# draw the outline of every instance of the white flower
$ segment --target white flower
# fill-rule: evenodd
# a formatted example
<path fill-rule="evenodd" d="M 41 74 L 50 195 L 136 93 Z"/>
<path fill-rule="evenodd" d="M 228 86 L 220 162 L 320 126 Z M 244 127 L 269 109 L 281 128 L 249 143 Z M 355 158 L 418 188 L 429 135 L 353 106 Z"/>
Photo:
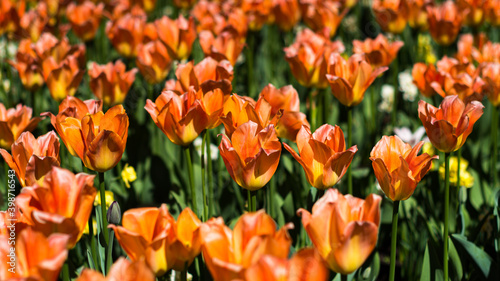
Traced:
<path fill-rule="evenodd" d="M 211 158 L 213 162 L 214 161 L 218 159 L 218 155 L 219 151 L 218 147 L 212 143 L 210 145 Z M 193 144 L 199 156 L 200 158 L 201 156 L 201 151 L 202 141 L 202 137 L 200 136 L 194 140 Z M 207 157 L 207 153 L 205 149 L 205 157 Z"/>
<path fill-rule="evenodd" d="M 397 128 L 393 128 L 395 133 L 400 139 L 409 144 L 413 147 L 414 146 L 421 140 L 425 133 L 425 128 L 421 125 L 413 134 L 411 131 L 408 127 Z"/>
<path fill-rule="evenodd" d="M 413 80 L 413 78 L 409 70 L 405 70 L 407 71 L 402 72 L 398 75 L 399 87 L 399 88 L 403 93 L 403 99 L 411 102 L 415 101 L 415 99 L 418 94 L 418 88 L 414 85 Z"/>
<path fill-rule="evenodd" d="M 382 86 L 382 87 L 381 93 L 382 101 L 379 105 L 379 110 L 383 112 L 391 112 L 394 100 L 394 93 L 395 95 L 394 87 L 386 84 Z"/>

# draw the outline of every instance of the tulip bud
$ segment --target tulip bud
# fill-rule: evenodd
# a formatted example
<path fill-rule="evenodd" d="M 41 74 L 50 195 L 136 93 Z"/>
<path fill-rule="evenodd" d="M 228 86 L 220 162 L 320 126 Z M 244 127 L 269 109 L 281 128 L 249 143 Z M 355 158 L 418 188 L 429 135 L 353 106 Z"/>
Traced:
<path fill-rule="evenodd" d="M 121 220 L 121 210 L 119 205 L 117 201 L 113 201 L 108 209 L 107 214 L 107 221 L 111 224 L 119 224 Z"/>

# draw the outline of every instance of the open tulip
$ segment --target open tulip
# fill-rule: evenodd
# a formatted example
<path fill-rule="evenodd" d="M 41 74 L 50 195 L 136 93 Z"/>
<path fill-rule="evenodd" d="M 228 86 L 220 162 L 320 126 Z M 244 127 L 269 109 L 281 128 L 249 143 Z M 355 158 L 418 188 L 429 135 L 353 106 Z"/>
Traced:
<path fill-rule="evenodd" d="M 374 39 L 367 38 L 365 41 L 353 40 L 353 52 L 357 54 L 363 54 L 368 62 L 375 68 L 389 66 L 396 57 L 400 49 L 404 44 L 402 41 L 398 41 L 391 43 L 388 40 L 383 34 L 380 34 Z"/>
<path fill-rule="evenodd" d="M 139 45 L 143 43 L 145 29 L 147 17 L 141 9 L 133 9 L 132 13 L 128 13 L 112 21 L 109 21 L 106 26 L 106 33 L 111 43 L 118 52 L 121 55 L 127 58 L 133 58 L 137 56 L 138 49 Z"/>
<path fill-rule="evenodd" d="M 277 169 L 281 152 L 281 144 L 278 139 L 273 125 L 270 125 L 260 130 L 258 124 L 252 121 L 249 121 L 237 127 L 230 139 L 224 135 L 219 146 L 219 150 L 228 171 L 235 182 L 242 187 L 248 190 L 253 191 L 260 189 L 267 184 Z"/>
<path fill-rule="evenodd" d="M 80 276 L 75 281 L 113 281 L 117 280 L 124 281 L 134 281 L 138 280 L 147 281 L 155 281 L 156 277 L 151 270 L 147 265 L 144 260 L 134 261 L 130 261 L 123 257 L 120 257 L 111 267 L 105 278 L 100 272 L 93 270 L 85 268 L 82 272 Z"/>
<path fill-rule="evenodd" d="M 34 130 L 37 125 L 42 119 L 39 117 L 32 118 L 32 109 L 26 106 L 19 104 L 15 108 L 11 108 L 7 110 L 4 105 L 0 102 L 0 147 L 5 149 L 10 150 L 12 144 L 18 139 L 22 132 L 26 131 L 30 131 Z"/>
<path fill-rule="evenodd" d="M 28 227 L 16 233 L 15 246 L 15 264 L 13 272 L 8 269 L 11 252 L 13 245 L 6 235 L 0 235 L 0 262 L 3 264 L 0 267 L 0 280 L 35 280 L 54 281 L 58 280 L 59 273 L 68 255 L 67 245 L 68 241 L 68 235 L 56 233 L 47 236 L 30 227 Z"/>
<path fill-rule="evenodd" d="M 168 52 L 166 47 L 159 40 L 155 40 L 140 46 L 139 49 L 136 61 L 136 65 L 143 76 L 149 84 L 157 84 L 163 82 L 167 76 L 171 68 L 172 60 Z"/>
<path fill-rule="evenodd" d="M 250 30 L 257 31 L 261 29 L 266 22 L 272 21 L 271 14 L 273 0 L 239 0 L 239 5 L 243 11 L 246 15 L 248 22 L 248 27 Z"/>
<path fill-rule="evenodd" d="M 363 264 L 375 247 L 377 241 L 380 218 L 380 205 L 381 197 L 372 193 L 364 200 L 348 195 L 344 196 L 336 189 L 328 189 L 323 197 L 320 198 L 314 205 L 312 209 L 312 214 L 303 208 L 297 211 L 298 215 L 302 217 L 302 223 L 309 237 L 321 256 L 327 263 L 330 269 L 338 273 L 347 275 L 353 272 Z"/>
<path fill-rule="evenodd" d="M 375 17 L 376 20 L 381 27 L 383 31 L 388 32 L 395 34 L 399 34 L 402 33 L 406 26 L 408 19 L 409 13 L 409 9 L 408 4 L 406 0 L 374 0 L 372 6 Z"/>
<path fill-rule="evenodd" d="M 368 88 L 379 75 L 388 69 L 387 67 L 381 67 L 373 69 L 371 65 L 366 61 L 362 55 L 356 54 L 352 55 L 347 61 L 337 53 L 333 53 L 330 58 L 329 63 L 329 69 L 326 75 L 327 80 L 330 84 L 332 94 L 345 106 L 350 107 L 358 105 L 363 100 L 365 92 Z"/>
<path fill-rule="evenodd" d="M 23 0 L 19 1 L 11 0 L 3 0 L 0 4 L 0 35 L 6 33 L 10 35 L 18 31 L 20 27 L 19 24 L 21 18 L 25 12 L 26 6 L 26 2 Z"/>
<path fill-rule="evenodd" d="M 431 168 L 432 160 L 438 158 L 438 156 L 432 157 L 425 153 L 418 156 L 417 155 L 425 141 L 421 141 L 412 148 L 409 144 L 405 143 L 397 136 L 384 136 L 374 147 L 370 155 L 375 175 L 384 193 L 393 201 L 399 201 L 408 199 L 413 193 L 416 187 L 420 181 Z"/>
<path fill-rule="evenodd" d="M 492 105 L 497 107 L 500 106 L 500 63 L 488 63 L 481 67 L 481 72 L 483 79 L 485 82 L 484 88 L 484 92 L 490 101 Z"/>
<path fill-rule="evenodd" d="M 119 60 L 114 63 L 110 62 L 105 65 L 99 65 L 93 62 L 88 72 L 90 79 L 90 87 L 95 96 L 101 100 L 102 100 L 105 105 L 110 106 L 123 103 L 124 102 L 128 92 L 134 81 L 137 71 L 136 67 L 127 72 L 125 64 Z"/>
<path fill-rule="evenodd" d="M 193 43 L 196 38 L 196 30 L 194 20 L 191 16 L 189 19 L 184 18 L 181 14 L 177 19 L 174 20 L 164 16 L 154 22 L 158 37 L 165 45 L 171 57 L 177 60 L 183 60 L 188 58 L 191 53 Z"/>
<path fill-rule="evenodd" d="M 419 90 L 421 94 L 426 97 L 430 97 L 437 93 L 431 85 L 434 81 L 440 84 L 444 83 L 444 76 L 439 72 L 438 72 L 433 64 L 427 65 L 424 63 L 417 63 L 413 65 L 412 73 L 413 81 Z"/>
<path fill-rule="evenodd" d="M 408 17 L 408 23 L 412 28 L 417 29 L 421 31 L 426 31 L 429 27 L 427 16 L 428 18 L 426 7 L 434 4 L 434 0 L 405 0 L 408 4 L 408 8 L 409 12 Z"/>
<path fill-rule="evenodd" d="M 132 261 L 137 261 L 144 258 L 149 266 L 157 276 L 161 276 L 171 269 L 181 271 L 185 270 L 185 266 L 191 264 L 194 259 L 201 251 L 201 237 L 199 232 L 201 223 L 194 213 L 188 208 L 184 209 L 179 216 L 176 222 L 169 213 L 166 205 L 162 204 L 161 208 L 139 208 L 129 210 L 124 213 L 121 226 L 110 225 L 109 227 L 113 229 L 120 244 Z"/>
<path fill-rule="evenodd" d="M 340 180 L 347 170 L 352 161 L 354 155 L 357 151 L 357 145 L 346 150 L 344 135 L 340 127 L 327 124 L 320 126 L 312 135 L 309 128 L 303 125 L 297 135 L 297 145 L 299 150 L 300 156 L 288 145 L 284 143 L 284 146 L 303 167 L 308 181 L 312 186 L 323 190 L 333 186 Z"/>
<path fill-rule="evenodd" d="M 148 99 L 145 108 L 148 112 L 155 123 L 173 143 L 183 146 L 187 146 L 196 139 L 201 132 L 207 127 L 209 121 L 207 115 L 201 106 L 200 101 L 196 99 L 196 93 L 194 89 L 190 88 L 191 89 L 180 96 L 172 91 L 165 91 L 158 97 L 154 103 Z"/>
<path fill-rule="evenodd" d="M 30 91 L 34 92 L 40 88 L 44 83 L 40 61 L 33 49 L 31 45 L 31 40 L 27 39 L 23 39 L 20 43 L 16 55 L 16 61 L 10 63 L 17 71 L 24 87 Z"/>
<path fill-rule="evenodd" d="M 338 28 L 342 20 L 348 12 L 348 9 L 345 9 L 339 1 L 330 0 L 314 1 L 300 0 L 299 4 L 303 19 L 307 26 L 313 30 L 317 32 L 321 31 L 326 29 L 329 37 L 333 37 L 335 35 Z"/>
<path fill-rule="evenodd" d="M 463 15 L 464 19 L 464 23 L 469 26 L 480 27 L 483 23 L 485 19 L 485 14 L 490 1 L 491 0 L 458 0 L 457 5 L 459 12 Z"/>
<path fill-rule="evenodd" d="M 28 38 L 36 42 L 40 37 L 40 36 L 44 30 L 48 25 L 50 20 L 48 12 L 48 5 L 44 2 L 38 2 L 35 8 L 29 10 L 21 17 L 20 22 L 21 32 L 23 37 Z"/>
<path fill-rule="evenodd" d="M 101 21 L 101 19 L 104 7 L 104 2 L 97 5 L 90 1 L 84 1 L 81 5 L 77 5 L 74 3 L 70 3 L 67 8 L 66 11 L 67 18 L 71 25 L 72 31 L 80 38 L 84 41 L 88 41 L 94 38 Z"/>
<path fill-rule="evenodd" d="M 447 153 L 455 151 L 461 148 L 472 131 L 474 124 L 482 116 L 484 107 L 480 102 L 475 101 L 465 104 L 457 95 L 445 97 L 438 109 L 422 100 L 418 104 L 419 117 L 422 122 L 430 141 L 434 147 L 443 152 Z"/>
<path fill-rule="evenodd" d="M 262 210 L 261 211 L 250 213 L 246 213 L 238 219 L 233 230 L 225 226 L 222 218 L 212 218 L 201 226 L 202 246 L 203 257 L 210 272 L 214 280 L 223 281 L 228 281 L 238 279 L 244 279 L 246 269 L 258 262 L 261 257 L 268 255 L 283 259 L 287 258 L 290 250 L 291 239 L 287 231 L 294 226 L 288 223 L 278 231 L 276 224 L 273 219 Z"/>
<path fill-rule="evenodd" d="M 487 4 L 485 13 L 486 19 L 490 24 L 497 27 L 500 26 L 500 0 L 491 0 L 486 2 L 489 4 Z"/>
<path fill-rule="evenodd" d="M 282 31 L 288 31 L 292 29 L 297 23 L 300 19 L 301 13 L 299 9 L 298 0 L 278 0 L 273 2 L 273 6 L 272 11 L 274 18 L 275 22 Z"/>
<path fill-rule="evenodd" d="M 30 132 L 24 132 L 12 146 L 12 157 L 5 149 L 0 149 L 0 153 L 11 169 L 14 170 L 22 187 L 26 186 L 33 185 L 38 181 L 43 180 L 43 176 L 50 171 L 52 166 L 60 166 L 59 147 L 60 149 L 59 139 L 53 131 L 52 131 L 36 139 Z"/>
<path fill-rule="evenodd" d="M 46 175 L 41 184 L 23 188 L 22 193 L 16 197 L 16 204 L 22 213 L 23 219 L 37 230 L 42 232 L 46 235 L 56 232 L 68 234 L 70 237 L 68 243 L 68 248 L 73 248 L 82 235 L 91 213 L 95 196 L 97 192 L 93 185 L 94 176 L 82 173 L 75 175 L 69 171 L 58 167 L 53 167 L 51 171 Z"/>
<path fill-rule="evenodd" d="M 44 79 L 50 91 L 51 95 L 58 103 L 68 96 L 74 96 L 79 85 L 83 78 L 85 71 L 79 67 L 78 58 L 72 55 L 70 55 L 59 64 L 52 56 L 43 61 L 42 66 Z"/>
<path fill-rule="evenodd" d="M 234 66 L 244 47 L 245 46 L 244 39 L 235 27 L 229 26 L 222 30 L 219 34 L 215 35 L 209 31 L 201 31 L 199 35 L 199 41 L 203 51 L 205 55 L 213 58 L 218 61 L 227 60 Z"/>
<path fill-rule="evenodd" d="M 428 6 L 427 9 L 429 25 L 429 30 L 432 37 L 438 44 L 446 46 L 452 44 L 455 40 L 460 30 L 462 23 L 463 16 L 460 14 L 456 5 L 453 1 L 448 0 L 438 5 L 440 6 L 432 7 Z"/>

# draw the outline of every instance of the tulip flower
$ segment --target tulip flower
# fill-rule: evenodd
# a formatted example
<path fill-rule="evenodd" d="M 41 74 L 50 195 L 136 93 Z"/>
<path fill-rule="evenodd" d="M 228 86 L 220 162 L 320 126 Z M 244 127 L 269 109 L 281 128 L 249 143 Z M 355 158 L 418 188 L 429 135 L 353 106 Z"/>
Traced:
<path fill-rule="evenodd" d="M 329 82 L 333 95 L 345 106 L 350 107 L 358 105 L 363 100 L 365 92 L 368 88 L 379 75 L 388 69 L 387 67 L 380 67 L 373 69 L 371 65 L 364 59 L 362 55 L 356 54 L 352 55 L 347 61 L 337 53 L 334 53 L 330 56 L 328 74 L 326 74 L 327 81 Z"/>
<path fill-rule="evenodd" d="M 299 4 L 303 19 L 307 26 L 316 32 L 320 32 L 326 29 L 329 37 L 333 37 L 335 35 L 338 28 L 342 20 L 348 12 L 348 9 L 344 9 L 339 1 L 326 0 L 320 1 L 314 1 L 300 0 Z"/>
<path fill-rule="evenodd" d="M 148 99 L 145 108 L 148 112 L 155 123 L 175 145 L 187 146 L 208 126 L 208 118 L 201 105 L 199 100 L 196 99 L 196 93 L 192 87 L 191 89 L 180 96 L 172 91 L 165 91 L 158 97 L 154 103 Z"/>
<path fill-rule="evenodd" d="M 485 13 L 490 0 L 457 0 L 457 6 L 460 14 L 462 14 L 464 18 L 464 23 L 469 26 L 480 27 L 483 23 L 485 19 Z"/>
<path fill-rule="evenodd" d="M 454 42 L 460 30 L 462 23 L 463 16 L 460 14 L 458 9 L 456 5 L 453 1 L 448 0 L 435 7 L 427 7 L 428 18 L 429 26 L 429 30 L 432 37 L 436 42 L 440 45 L 448 46 Z"/>
<path fill-rule="evenodd" d="M 197 1 L 198 0 L 174 0 L 173 2 L 176 7 L 182 9 L 188 9 L 194 5 Z"/>
<path fill-rule="evenodd" d="M 156 277 L 151 270 L 147 265 L 144 260 L 134 261 L 130 261 L 123 257 L 120 257 L 111 267 L 105 278 L 100 272 L 93 270 L 85 268 L 82 272 L 80 276 L 75 280 L 80 281 L 110 281 L 114 280 L 127 281 L 134 281 L 138 280 L 149 281 L 155 281 Z"/>
<path fill-rule="evenodd" d="M 75 57 L 79 69 L 83 69 L 86 63 L 85 56 L 85 45 L 71 45 L 68 38 L 57 39 L 55 36 L 50 33 L 45 32 L 40 37 L 40 38 L 32 47 L 42 64 L 44 79 L 47 79 L 48 74 L 55 68 L 61 66 L 70 57 Z M 47 64 L 46 61 L 50 61 Z"/>
<path fill-rule="evenodd" d="M 26 8 L 26 4 L 24 0 L 19 1 L 9 0 L 2 0 L 0 4 L 0 35 L 6 33 L 11 35 L 19 30 L 19 25 L 20 19 L 23 15 Z"/>
<path fill-rule="evenodd" d="M 282 31 L 288 31 L 292 29 L 298 22 L 300 20 L 301 14 L 298 3 L 298 0 L 278 0 L 273 2 L 272 13 L 274 17 L 275 22 Z"/>
<path fill-rule="evenodd" d="M 15 108 L 11 108 L 7 110 L 4 105 L 0 102 L 0 147 L 9 150 L 14 142 L 18 139 L 22 132 L 34 130 L 37 125 L 42 119 L 39 117 L 32 118 L 32 108 L 18 104 Z"/>
<path fill-rule="evenodd" d="M 228 26 L 223 30 L 216 36 L 209 31 L 204 31 L 200 32 L 199 37 L 199 41 L 205 56 L 209 56 L 213 58 L 218 61 L 227 60 L 234 66 L 245 45 L 244 40 L 242 36 L 237 29 L 232 26 Z"/>
<path fill-rule="evenodd" d="M 36 139 L 30 132 L 26 132 L 22 133 L 18 140 L 11 145 L 12 157 L 5 149 L 0 149 L 0 153 L 10 168 L 14 170 L 21 186 L 30 186 L 43 180 L 44 175 L 50 171 L 53 166 L 59 166 L 60 164 L 59 148 L 60 148 L 59 140 L 54 131 L 52 131 Z"/>
<path fill-rule="evenodd" d="M 77 5 L 74 3 L 69 4 L 66 10 L 66 15 L 73 31 L 78 37 L 84 41 L 88 41 L 94 38 L 100 23 L 104 7 L 103 2 L 97 5 L 90 1 L 84 1 L 81 5 Z"/>
<path fill-rule="evenodd" d="M 432 157 L 425 153 L 421 155 L 417 156 L 425 141 L 421 141 L 412 148 L 409 144 L 405 143 L 397 136 L 383 136 L 381 140 L 376 144 L 371 152 L 370 157 L 376 177 L 384 193 L 393 201 L 399 201 L 408 199 L 413 193 L 417 185 L 423 177 L 431 169 L 431 161 L 439 156 Z"/>
<path fill-rule="evenodd" d="M 36 230 L 30 227 L 28 227 L 16 233 L 15 248 L 12 243 L 5 234 L 0 236 L 0 261 L 4 270 L 0 270 L 0 280 L 37 280 L 54 281 L 58 280 L 59 273 L 68 255 L 68 251 L 66 247 L 68 243 L 68 235 L 58 233 L 54 233 L 47 236 Z M 10 249 L 15 249 L 15 264 L 13 272 L 8 270 L 9 263 L 12 259 L 7 255 L 11 255 Z M 20 226 L 16 224 L 16 229 Z"/>
<path fill-rule="evenodd" d="M 127 58 L 133 58 L 137 56 L 138 49 L 139 45 L 143 43 L 144 32 L 146 24 L 147 17 L 141 9 L 133 9 L 132 13 L 128 13 L 112 21 L 109 21 L 106 26 L 106 33 L 113 47 L 117 50 L 119 54 Z"/>
<path fill-rule="evenodd" d="M 409 14 L 408 15 L 408 23 L 412 28 L 417 29 L 421 31 L 427 31 L 429 27 L 428 21 L 428 17 L 426 7 L 434 5 L 434 1 L 430 0 L 406 0 L 408 7 Z"/>
<path fill-rule="evenodd" d="M 497 27 L 500 26 L 500 0 L 489 0 L 491 1 L 487 1 L 487 4 L 485 14 L 486 20 L 492 25 Z"/>
<path fill-rule="evenodd" d="M 403 32 L 406 26 L 408 20 L 409 14 L 409 9 L 408 4 L 406 0 L 374 0 L 372 6 L 375 17 L 376 20 L 381 27 L 383 31 L 395 34 L 399 34 Z"/>
<path fill-rule="evenodd" d="M 480 102 L 475 101 L 465 104 L 457 95 L 445 97 L 438 109 L 422 100 L 419 103 L 419 117 L 422 122 L 431 143 L 439 150 L 446 153 L 455 151 L 462 147 L 472 130 L 475 123 L 482 115 L 484 106 Z"/>
<path fill-rule="evenodd" d="M 38 58 L 31 45 L 31 40 L 27 39 L 23 39 L 20 43 L 16 55 L 16 62 L 9 62 L 17 71 L 24 87 L 28 90 L 32 92 L 36 91 L 43 86 L 44 82 L 42 74 L 41 64 Z"/>
<path fill-rule="evenodd" d="M 289 229 L 293 228 L 293 224 L 288 224 L 276 231 L 277 226 L 273 219 L 262 210 L 261 211 L 250 213 L 246 213 L 238 219 L 233 230 L 225 226 L 222 218 L 213 218 L 209 220 L 200 227 L 202 241 L 202 251 L 205 262 L 214 280 L 223 281 L 228 281 L 238 279 L 244 279 L 245 271 L 253 265 L 257 263 L 262 256 L 269 255 L 278 258 L 283 259 L 287 258 L 290 250 L 291 243 L 291 239 L 288 233 Z"/>
<path fill-rule="evenodd" d="M 51 171 L 46 174 L 41 184 L 23 188 L 20 195 L 16 197 L 16 204 L 22 213 L 22 219 L 37 230 L 42 232 L 46 235 L 56 232 L 67 234 L 70 236 L 68 242 L 68 247 L 73 248 L 76 244 L 82 235 L 91 213 L 95 196 L 97 192 L 94 186 L 94 176 L 82 173 L 75 175 L 69 171 L 58 167 L 53 167 Z"/>
<path fill-rule="evenodd" d="M 435 66 L 431 64 L 427 65 L 423 63 L 415 63 L 412 70 L 413 81 L 419 90 L 421 94 L 426 97 L 430 97 L 437 93 L 431 85 L 434 81 L 440 84 L 444 83 L 444 78 L 442 74 L 436 70 Z"/>
<path fill-rule="evenodd" d="M 165 204 L 158 208 L 143 208 L 131 209 L 125 212 L 122 219 L 122 226 L 110 225 L 109 227 L 113 229 L 120 244 L 132 261 L 136 261 L 144 259 L 156 276 L 162 276 L 170 269 L 181 271 L 185 271 L 185 266 L 191 264 L 194 259 L 200 252 L 201 242 L 200 229 L 201 223 L 194 213 L 188 208 L 183 210 L 176 221 L 169 213 Z"/>
<path fill-rule="evenodd" d="M 88 72 L 90 79 L 90 87 L 95 96 L 101 100 L 102 100 L 105 105 L 110 106 L 121 104 L 125 101 L 127 94 L 135 79 L 135 75 L 138 69 L 134 68 L 127 72 L 125 64 L 119 60 L 114 63 L 110 62 L 105 65 L 99 65 L 93 62 Z"/>
<path fill-rule="evenodd" d="M 149 13 L 150 12 L 154 10 L 156 4 L 156 0 L 129 0 L 131 6 L 137 6 Z"/>
<path fill-rule="evenodd" d="M 338 273 L 347 275 L 353 272 L 363 264 L 375 247 L 377 241 L 380 218 L 380 205 L 381 197 L 372 193 L 364 200 L 348 195 L 344 196 L 336 189 L 328 189 L 325 193 L 314 205 L 312 209 L 312 214 L 302 208 L 297 211 L 298 215 L 302 217 L 302 223 L 311 241 L 322 257 L 327 263 L 330 269 Z"/>
<path fill-rule="evenodd" d="M 241 0 L 239 4 L 242 10 L 246 15 L 248 27 L 250 30 L 257 31 L 261 29 L 264 24 L 272 20 L 271 16 L 272 16 L 271 12 L 272 10 L 273 0 Z"/>
<path fill-rule="evenodd" d="M 327 124 L 320 126 L 312 135 L 309 128 L 303 125 L 297 135 L 297 144 L 300 156 L 288 145 L 284 143 L 283 145 L 302 166 L 306 174 L 306 178 L 311 186 L 323 190 L 333 186 L 342 178 L 352 161 L 354 155 L 357 151 L 357 145 L 353 146 L 347 150 L 345 144 L 344 135 L 340 127 Z"/>
<path fill-rule="evenodd" d="M 353 42 L 353 52 L 357 54 L 364 54 L 367 61 L 375 68 L 389 66 L 396 57 L 400 49 L 404 44 L 402 41 L 397 41 L 390 44 L 388 40 L 383 34 L 380 34 L 373 40 L 369 38 L 363 41 L 355 40 Z"/>
<path fill-rule="evenodd" d="M 224 135 L 219 146 L 219 150 L 228 171 L 234 181 L 242 187 L 250 191 L 254 191 L 259 189 L 266 185 L 276 171 L 278 165 L 281 152 L 281 144 L 278 139 L 273 124 L 259 130 L 259 124 L 249 121 L 239 126 L 238 126 L 230 138 Z"/>
<path fill-rule="evenodd" d="M 35 42 L 39 39 L 42 33 L 47 27 L 49 23 L 50 19 L 49 17 L 47 4 L 44 2 L 38 2 L 35 8 L 28 11 L 22 16 L 19 23 L 21 30 L 22 36 L 30 39 Z"/>
<path fill-rule="evenodd" d="M 188 58 L 191 53 L 193 43 L 196 38 L 196 30 L 194 20 L 191 16 L 188 20 L 181 15 L 177 19 L 173 20 L 165 16 L 155 21 L 154 24 L 158 37 L 165 45 L 171 58 L 177 60 L 183 60 Z"/>
<path fill-rule="evenodd" d="M 138 55 L 136 59 L 136 64 L 139 70 L 149 84 L 157 84 L 163 82 L 169 73 L 172 61 L 171 57 L 170 57 L 166 47 L 159 40 L 155 40 L 147 43 L 139 47 Z"/>
<path fill-rule="evenodd" d="M 500 63 L 487 63 L 481 67 L 481 75 L 485 83 L 483 90 L 493 106 L 497 107 L 500 106 Z"/>
<path fill-rule="evenodd" d="M 294 76 L 301 85 L 308 87 L 324 88 L 328 86 L 328 82 L 325 76 L 328 68 L 328 60 L 331 54 L 337 52 L 341 53 L 345 49 L 343 45 L 340 41 L 330 42 L 327 37 L 315 33 L 309 29 L 305 29 L 298 34 L 295 41 L 290 47 L 284 48 L 285 54 L 285 58 L 288 62 Z"/>
<path fill-rule="evenodd" d="M 69 57 L 59 64 L 57 64 L 51 57 L 43 62 L 43 72 L 45 81 L 50 91 L 51 95 L 58 103 L 68 96 L 74 96 L 78 87 L 84 76 L 84 70 L 79 68 L 77 58 L 73 56 L 69 56 Z"/>

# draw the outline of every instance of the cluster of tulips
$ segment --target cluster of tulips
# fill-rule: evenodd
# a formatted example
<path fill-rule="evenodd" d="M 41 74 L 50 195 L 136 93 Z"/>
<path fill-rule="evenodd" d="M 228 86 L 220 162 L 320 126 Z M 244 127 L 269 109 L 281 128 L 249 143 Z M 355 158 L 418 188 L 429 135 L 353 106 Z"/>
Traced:
<path fill-rule="evenodd" d="M 409 33 L 422 35 L 428 31 L 441 51 L 439 60 L 427 49 L 421 61 L 411 65 L 412 84 L 423 97 L 407 114 L 421 123 L 433 148 L 443 153 L 444 161 L 441 270 L 444 280 L 449 280 L 449 262 L 450 177 L 451 154 L 458 155 L 455 185 L 460 186 L 461 150 L 483 113 L 485 98 L 489 100 L 491 131 L 490 187 L 498 189 L 497 132 L 500 101 L 500 44 L 479 31 L 500 26 L 500 0 L 465 0 L 436 2 L 429 0 L 373 0 L 371 10 L 384 34 L 347 43 L 342 36 L 342 21 L 354 11 L 362 23 L 360 3 L 355 0 L 174 0 L 167 4 L 160 0 L 40 0 L 0 0 L 0 33 L 7 42 L 15 42 L 15 54 L 1 62 L 1 75 L 17 76 L 24 89 L 0 86 L 6 98 L 0 102 L 0 151 L 5 167 L 3 190 L 6 212 L 0 212 L 0 280 L 167 280 L 168 276 L 183 281 L 193 277 L 199 280 L 331 280 L 334 271 L 342 281 L 349 279 L 369 260 L 380 241 L 382 201 L 392 201 L 392 223 L 389 280 L 397 280 L 398 216 L 400 202 L 409 199 L 440 157 L 436 154 L 419 152 L 426 142 L 388 134 L 376 122 L 381 119 L 374 107 L 377 83 L 388 71 L 393 73 L 398 92 L 399 57 Z M 128 153 L 149 145 L 140 142 L 140 127 L 155 123 L 150 137 L 161 143 L 167 141 L 184 154 L 180 172 L 184 177 L 182 196 L 175 195 L 175 205 L 133 206 L 122 213 L 120 205 L 112 196 L 110 183 L 129 186 L 137 178 L 134 168 L 121 166 Z M 296 35 L 285 39 L 280 58 L 289 65 L 289 83 L 269 83 L 257 93 L 256 41 L 261 30 L 276 25 L 279 34 Z M 240 187 L 247 192 L 246 213 L 235 211 L 226 219 L 217 211 L 214 193 L 221 193 L 225 186 L 215 185 L 211 137 L 218 133 L 218 155 L 234 184 L 237 199 L 242 201 Z M 308 205 L 291 207 L 302 223 L 277 225 L 276 194 L 293 193 L 305 187 L 310 194 Z M 303 182 L 277 191 L 276 177 L 283 162 L 282 145 L 303 169 Z M 370 153 L 352 142 L 355 131 L 352 112 L 359 111 L 370 87 L 367 128 L 370 132 Z M 363 192 L 353 182 L 352 164 L 369 158 L 380 194 Z M 391 132 L 395 130 L 402 104 L 397 92 L 392 98 L 392 113 L 386 118 Z M 346 128 L 330 124 L 332 111 L 345 113 Z M 301 229 L 304 237 L 294 243 L 291 232 Z M 196 157 L 194 142 L 202 138 L 200 157 Z M 45 132 L 44 120 L 50 120 L 51 131 Z M 134 88 L 146 93 L 129 97 Z M 126 103 L 140 98 L 140 107 Z M 473 31 L 459 36 L 462 27 Z M 234 92 L 243 87 L 245 94 Z"/>

